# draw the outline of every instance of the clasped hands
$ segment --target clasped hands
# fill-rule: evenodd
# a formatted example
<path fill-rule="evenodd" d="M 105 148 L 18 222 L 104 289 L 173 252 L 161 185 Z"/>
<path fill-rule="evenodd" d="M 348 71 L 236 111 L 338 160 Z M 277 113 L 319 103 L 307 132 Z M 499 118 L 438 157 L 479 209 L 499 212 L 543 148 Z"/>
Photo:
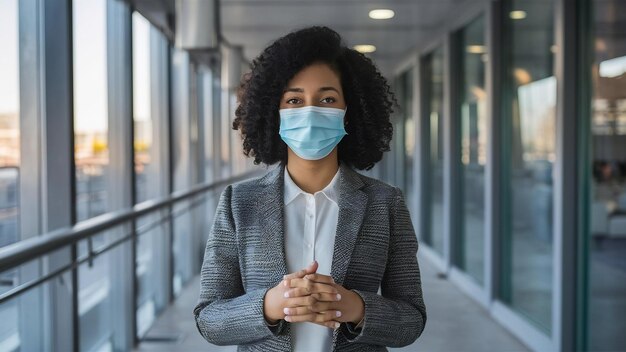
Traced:
<path fill-rule="evenodd" d="M 338 328 L 341 322 L 351 322 L 356 324 L 363 318 L 364 310 L 364 302 L 358 294 L 334 282 L 331 276 L 316 273 L 319 264 L 315 261 L 306 268 L 284 276 L 282 280 L 274 287 L 268 290 L 264 298 L 264 311 L 265 319 L 270 323 L 276 323 L 279 319 L 284 319 L 289 322 L 310 322 L 333 329 Z"/>

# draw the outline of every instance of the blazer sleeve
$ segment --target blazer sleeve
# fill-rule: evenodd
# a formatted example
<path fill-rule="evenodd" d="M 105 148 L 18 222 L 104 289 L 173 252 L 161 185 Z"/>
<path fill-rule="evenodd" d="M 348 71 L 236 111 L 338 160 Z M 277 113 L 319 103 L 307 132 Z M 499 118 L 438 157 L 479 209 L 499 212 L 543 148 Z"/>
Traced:
<path fill-rule="evenodd" d="M 420 272 L 417 260 L 418 243 L 402 191 L 398 187 L 394 187 L 395 195 L 391 212 L 391 219 L 388 260 L 381 284 L 381 293 L 351 289 L 356 293 L 360 295 L 364 302 L 364 320 L 361 328 L 356 329 L 353 324 L 341 324 L 341 330 L 348 341 L 358 343 L 382 345 L 392 347 L 402 347 L 412 344 L 421 334 L 424 329 L 427 317 L 422 294 Z"/>
<path fill-rule="evenodd" d="M 232 185 L 228 185 L 221 193 L 212 227 L 207 240 L 201 272 L 201 283 L 199 300 L 193 311 L 197 327 L 202 336 L 209 342 L 215 345 L 235 345 L 246 344 L 270 337 L 279 335 L 284 329 L 285 321 L 281 319 L 277 326 L 268 326 L 264 316 L 263 306 L 265 293 L 272 287 L 255 289 L 245 292 L 241 278 L 238 256 L 235 227 L 231 207 Z"/>

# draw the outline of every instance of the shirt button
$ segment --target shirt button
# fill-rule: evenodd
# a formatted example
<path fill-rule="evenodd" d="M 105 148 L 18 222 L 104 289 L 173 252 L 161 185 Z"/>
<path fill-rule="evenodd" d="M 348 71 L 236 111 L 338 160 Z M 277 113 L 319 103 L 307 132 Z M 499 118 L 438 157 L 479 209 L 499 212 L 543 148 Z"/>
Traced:
<path fill-rule="evenodd" d="M 307 244 L 308 249 L 309 248 L 312 248 L 312 244 L 308 243 L 310 244 Z"/>

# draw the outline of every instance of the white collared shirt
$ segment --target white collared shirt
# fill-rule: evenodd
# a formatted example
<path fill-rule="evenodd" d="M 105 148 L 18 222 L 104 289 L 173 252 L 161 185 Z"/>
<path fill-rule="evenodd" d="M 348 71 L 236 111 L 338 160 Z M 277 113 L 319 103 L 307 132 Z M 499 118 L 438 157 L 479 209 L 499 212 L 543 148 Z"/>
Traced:
<path fill-rule="evenodd" d="M 285 165 L 284 171 L 285 239 L 285 248 L 288 273 L 292 273 L 308 266 L 313 260 L 317 260 L 319 265 L 317 273 L 330 275 L 339 209 L 338 204 L 338 183 L 340 168 L 327 186 L 314 194 L 307 193 L 299 188 L 291 178 Z M 315 351 L 326 352 L 331 350 L 332 344 L 333 329 L 309 322 L 290 323 L 294 352 L 306 352 Z"/>

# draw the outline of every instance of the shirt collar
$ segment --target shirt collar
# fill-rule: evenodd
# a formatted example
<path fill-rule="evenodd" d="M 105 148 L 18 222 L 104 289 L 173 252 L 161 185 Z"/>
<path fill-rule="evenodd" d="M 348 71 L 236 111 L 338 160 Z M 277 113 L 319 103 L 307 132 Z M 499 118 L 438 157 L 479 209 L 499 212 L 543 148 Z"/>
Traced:
<path fill-rule="evenodd" d="M 285 165 L 284 170 L 284 204 L 287 205 L 297 197 L 300 193 L 304 194 L 308 193 L 298 187 L 292 179 L 289 174 Z M 338 205 L 337 194 L 337 186 L 341 168 L 338 168 L 336 173 L 328 185 L 321 190 L 314 194 L 320 193 L 324 194 L 327 198 L 333 202 Z"/>

